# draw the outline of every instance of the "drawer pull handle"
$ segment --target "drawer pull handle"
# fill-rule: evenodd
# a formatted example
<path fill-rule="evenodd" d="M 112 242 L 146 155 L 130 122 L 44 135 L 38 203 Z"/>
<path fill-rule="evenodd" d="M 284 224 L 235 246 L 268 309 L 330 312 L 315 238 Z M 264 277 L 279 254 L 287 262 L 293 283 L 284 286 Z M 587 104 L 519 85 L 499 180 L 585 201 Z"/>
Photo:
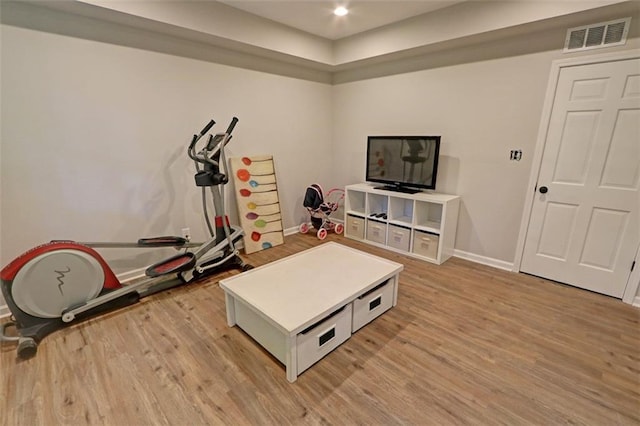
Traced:
<path fill-rule="evenodd" d="M 378 296 L 369 302 L 369 311 L 371 311 L 381 305 L 382 299 L 382 295 L 378 295 Z"/>
<path fill-rule="evenodd" d="M 335 337 L 335 326 L 334 326 L 329 330 L 320 335 L 318 339 L 319 343 L 318 346 L 321 347 Z"/>
<path fill-rule="evenodd" d="M 391 281 L 391 278 L 382 282 L 362 295 L 357 298 L 360 300 L 361 300 L 366 297 L 375 292 L 383 287 Z"/>
<path fill-rule="evenodd" d="M 341 312 L 346 308 L 346 305 L 328 315 L 317 322 L 311 325 L 299 333 L 303 334 L 307 334 L 322 323 L 322 322 L 327 321 Z"/>

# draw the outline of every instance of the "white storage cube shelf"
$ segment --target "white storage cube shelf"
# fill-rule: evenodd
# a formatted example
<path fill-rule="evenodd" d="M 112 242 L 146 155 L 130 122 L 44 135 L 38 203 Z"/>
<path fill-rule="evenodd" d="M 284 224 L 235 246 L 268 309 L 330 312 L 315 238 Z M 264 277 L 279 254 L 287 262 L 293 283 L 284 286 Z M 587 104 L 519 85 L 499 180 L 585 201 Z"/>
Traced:
<path fill-rule="evenodd" d="M 390 223 L 394 223 L 400 225 L 407 225 L 411 226 L 412 222 L 414 206 L 414 201 L 410 199 L 396 198 L 389 198 L 390 213 L 388 218 Z"/>
<path fill-rule="evenodd" d="M 383 195 L 377 194 L 369 194 L 367 198 L 366 206 L 366 210 L 368 215 L 378 215 L 382 214 L 386 215 L 388 212 L 388 198 Z"/>
<path fill-rule="evenodd" d="M 460 196 L 425 192 L 412 194 L 376 189 L 371 184 L 357 184 L 346 186 L 345 221 L 348 225 L 344 236 L 438 264 L 442 263 L 453 255 L 460 200 Z"/>
<path fill-rule="evenodd" d="M 352 192 L 346 195 L 346 200 L 345 204 L 349 206 L 349 210 L 357 214 L 361 215 L 365 215 L 365 206 L 366 194 L 359 192 Z"/>

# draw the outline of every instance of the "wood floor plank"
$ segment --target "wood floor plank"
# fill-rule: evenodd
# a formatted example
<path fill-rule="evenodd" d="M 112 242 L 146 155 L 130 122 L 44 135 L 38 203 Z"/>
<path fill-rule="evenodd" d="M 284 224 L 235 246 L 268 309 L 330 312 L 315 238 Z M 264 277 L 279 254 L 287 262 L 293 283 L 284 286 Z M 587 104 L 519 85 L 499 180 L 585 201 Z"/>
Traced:
<path fill-rule="evenodd" d="M 284 366 L 237 327 L 227 327 L 224 294 L 217 282 L 237 272 L 226 272 L 197 284 L 176 288 L 145 298 L 138 304 L 59 330 L 43 340 L 34 359 L 17 362 L 12 344 L 0 347 L 0 425 L 264 425 L 273 424 L 330 425 L 441 425 L 456 424 L 517 425 L 541 424 L 640 425 L 640 310 L 614 299 L 528 275 L 503 271 L 456 258 L 437 266 L 330 234 L 329 239 L 406 265 L 400 276 L 398 305 L 365 327 L 291 383 L 287 382 Z M 288 236 L 284 244 L 246 257 L 256 267 L 320 244 L 312 234 Z"/>

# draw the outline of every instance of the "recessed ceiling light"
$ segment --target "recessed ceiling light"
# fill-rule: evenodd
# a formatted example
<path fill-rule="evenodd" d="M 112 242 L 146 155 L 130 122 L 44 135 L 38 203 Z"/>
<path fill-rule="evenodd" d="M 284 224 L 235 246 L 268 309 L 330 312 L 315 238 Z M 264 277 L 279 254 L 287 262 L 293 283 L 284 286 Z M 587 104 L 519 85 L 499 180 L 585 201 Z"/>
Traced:
<path fill-rule="evenodd" d="M 344 16 L 348 14 L 348 9 L 347 11 L 346 7 L 340 6 L 334 10 L 334 14 L 337 16 Z"/>

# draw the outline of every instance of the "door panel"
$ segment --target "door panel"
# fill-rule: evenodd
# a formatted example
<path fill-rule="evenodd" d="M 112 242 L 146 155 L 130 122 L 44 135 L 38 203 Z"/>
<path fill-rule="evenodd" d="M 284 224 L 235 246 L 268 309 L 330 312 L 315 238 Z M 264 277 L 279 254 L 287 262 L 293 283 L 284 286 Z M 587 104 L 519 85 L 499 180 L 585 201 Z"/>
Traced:
<path fill-rule="evenodd" d="M 599 208 L 593 208 L 591 219 L 587 229 L 585 242 L 580 259 L 580 264 L 584 266 L 589 266 L 603 269 L 609 271 L 613 271 L 616 259 L 622 244 L 624 235 L 623 232 L 627 227 L 627 223 L 629 216 L 629 212 L 618 211 Z"/>
<path fill-rule="evenodd" d="M 540 255 L 555 258 L 559 260 L 567 260 L 568 252 L 568 242 L 575 226 L 576 213 L 578 206 L 574 205 L 559 203 L 553 203 L 549 202 L 546 207 L 537 253 Z"/>
<path fill-rule="evenodd" d="M 553 183 L 566 183 L 585 184 L 586 176 L 588 169 L 588 163 L 594 143 L 594 138 L 597 132 L 600 120 L 600 111 L 576 111 L 567 113 L 565 120 L 563 132 L 559 141 L 559 151 L 553 178 Z"/>
<path fill-rule="evenodd" d="M 617 187 L 623 189 L 638 190 L 638 186 L 640 174 L 640 162 L 636 160 L 640 157 L 640 143 L 632 138 L 626 137 L 626 135 L 640 135 L 640 110 L 623 110 L 619 112 L 610 147 L 606 160 L 603 174 L 600 186 Z"/>
<path fill-rule="evenodd" d="M 607 87 L 609 80 L 608 78 L 593 78 L 595 79 L 583 80 L 578 80 L 573 82 L 570 98 L 571 101 L 604 99 L 605 95 L 607 92 Z"/>
<path fill-rule="evenodd" d="M 625 88 L 623 94 L 623 98 L 634 98 L 640 97 L 640 75 L 629 75 L 625 84 Z"/>
<path fill-rule="evenodd" d="M 640 59 L 628 60 L 562 68 L 558 80 L 537 185 L 548 187 L 548 192 L 535 194 L 524 248 L 521 270 L 533 274 L 616 297 L 622 296 L 636 251 L 640 243 Z"/>

